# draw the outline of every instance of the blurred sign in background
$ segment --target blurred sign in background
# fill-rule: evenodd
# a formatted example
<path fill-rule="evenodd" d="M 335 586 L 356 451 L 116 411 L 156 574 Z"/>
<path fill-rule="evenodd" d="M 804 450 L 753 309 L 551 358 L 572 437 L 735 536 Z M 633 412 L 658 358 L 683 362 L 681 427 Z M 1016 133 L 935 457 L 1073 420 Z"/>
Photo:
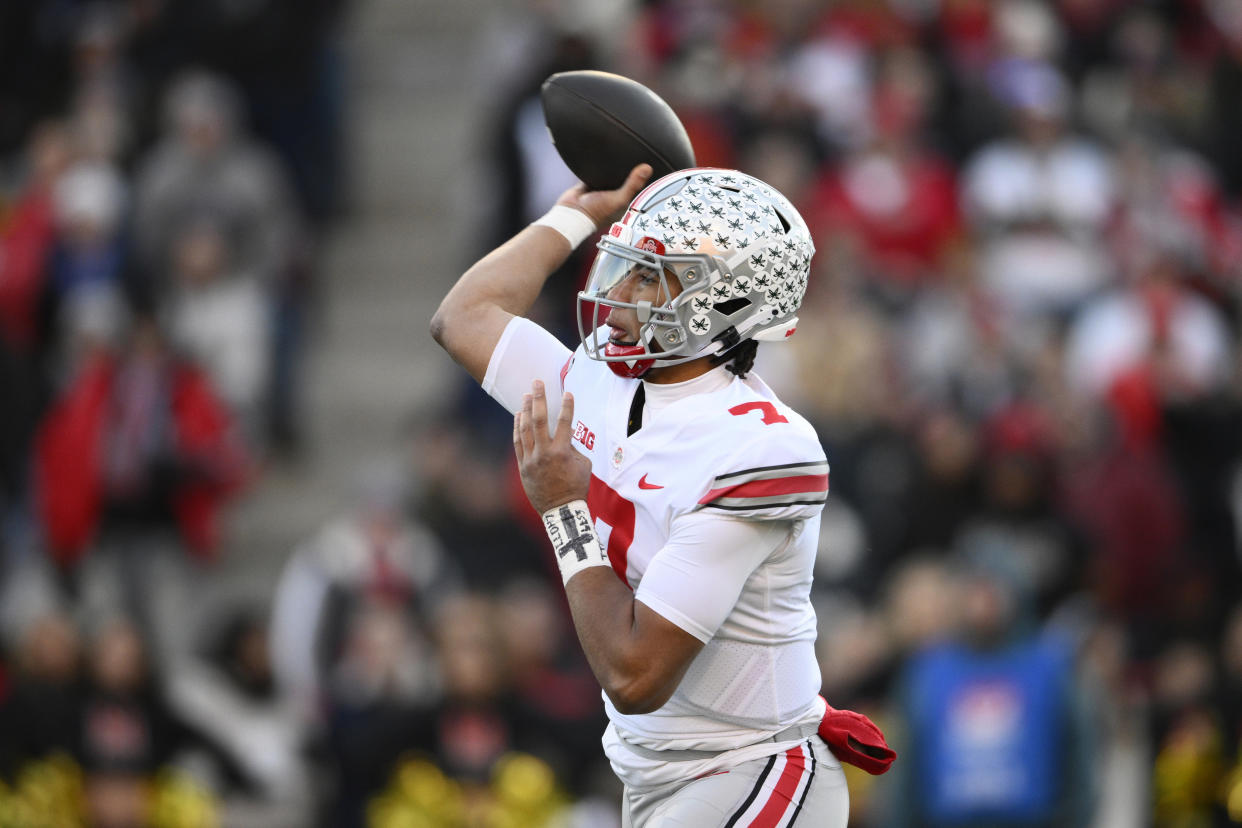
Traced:
<path fill-rule="evenodd" d="M 585 67 L 618 71 L 650 85 L 679 111 L 704 165 L 738 167 L 779 187 L 804 211 L 819 250 L 798 337 L 760 350 L 758 372 L 817 426 L 833 469 L 815 590 L 826 698 L 881 720 L 902 756 L 888 777 L 852 779 L 854 825 L 1214 826 L 1242 823 L 1242 593 L 1239 576 L 1242 517 L 1242 4 L 1234 0 L 856 0 L 561 2 L 24 1 L 0 9 L 0 826 L 542 825 L 618 825 L 617 789 L 602 756 L 599 693 L 578 650 L 540 530 L 524 504 L 508 452 L 509 419 L 433 346 L 425 328 L 438 299 L 467 264 L 541 214 L 572 181 L 547 138 L 536 92 L 548 73 Z M 569 342 L 588 249 L 555 275 L 534 315 Z"/>

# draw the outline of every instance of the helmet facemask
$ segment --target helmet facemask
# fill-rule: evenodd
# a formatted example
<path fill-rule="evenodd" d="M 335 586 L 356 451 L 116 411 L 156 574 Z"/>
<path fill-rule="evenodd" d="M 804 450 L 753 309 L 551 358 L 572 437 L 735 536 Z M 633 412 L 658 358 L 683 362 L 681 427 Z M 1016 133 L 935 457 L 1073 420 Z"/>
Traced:
<path fill-rule="evenodd" d="M 707 285 L 707 273 L 724 265 L 706 254 L 665 254 L 663 244 L 658 240 L 645 236 L 636 247 L 620 243 L 606 235 L 598 244 L 599 250 L 585 289 L 579 295 L 579 332 L 587 354 L 591 359 L 620 364 L 613 367 L 619 374 L 640 376 L 653 365 L 663 366 L 680 364 L 706 355 L 701 344 L 687 334 L 687 311 L 691 310 L 694 288 Z M 636 342 L 616 343 L 607 338 L 606 317 L 612 309 L 632 310 L 639 322 Z M 626 301 L 611 295 L 625 279 L 645 279 L 659 284 L 653 300 Z"/>

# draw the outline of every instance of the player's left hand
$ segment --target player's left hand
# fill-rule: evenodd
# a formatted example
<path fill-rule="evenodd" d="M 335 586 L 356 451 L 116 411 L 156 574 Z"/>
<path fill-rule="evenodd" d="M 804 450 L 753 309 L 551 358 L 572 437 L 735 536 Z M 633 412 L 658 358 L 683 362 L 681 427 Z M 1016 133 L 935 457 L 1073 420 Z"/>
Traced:
<path fill-rule="evenodd" d="M 549 437 L 545 391 L 542 381 L 534 381 L 531 393 L 525 396 L 523 407 L 515 416 L 513 437 L 514 447 L 523 486 L 531 503 L 538 512 L 542 513 L 575 500 L 586 499 L 590 483 L 590 461 L 571 446 L 574 403 L 572 395 L 565 393 L 554 433 Z"/>

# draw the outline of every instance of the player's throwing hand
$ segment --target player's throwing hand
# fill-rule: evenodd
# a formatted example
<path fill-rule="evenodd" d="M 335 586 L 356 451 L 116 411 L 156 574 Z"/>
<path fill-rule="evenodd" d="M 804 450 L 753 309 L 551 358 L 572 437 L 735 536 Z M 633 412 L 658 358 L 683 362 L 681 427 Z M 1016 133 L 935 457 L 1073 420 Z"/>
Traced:
<path fill-rule="evenodd" d="M 620 216 L 630 202 L 646 184 L 652 173 L 652 167 L 647 164 L 639 164 L 633 168 L 623 184 L 615 190 L 588 190 L 585 184 L 579 183 L 562 194 L 556 204 L 576 209 L 584 213 L 594 221 L 597 227 L 605 226 Z"/>
<path fill-rule="evenodd" d="M 545 388 L 543 382 L 535 381 L 530 394 L 525 395 L 523 406 L 515 416 L 513 438 L 521 479 L 530 502 L 538 512 L 542 513 L 575 500 L 585 499 L 590 485 L 590 462 L 572 447 L 571 442 L 574 404 L 572 394 L 565 393 L 554 433 L 549 437 Z"/>

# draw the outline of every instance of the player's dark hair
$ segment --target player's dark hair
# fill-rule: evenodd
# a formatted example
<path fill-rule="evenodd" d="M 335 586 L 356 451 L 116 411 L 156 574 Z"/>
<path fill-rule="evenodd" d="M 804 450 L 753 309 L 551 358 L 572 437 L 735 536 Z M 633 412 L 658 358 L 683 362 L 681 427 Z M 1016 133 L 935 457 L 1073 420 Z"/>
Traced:
<path fill-rule="evenodd" d="M 713 366 L 724 364 L 727 370 L 740 378 L 744 378 L 753 367 L 759 343 L 754 338 L 743 341 L 724 352 L 713 357 L 711 361 Z"/>

